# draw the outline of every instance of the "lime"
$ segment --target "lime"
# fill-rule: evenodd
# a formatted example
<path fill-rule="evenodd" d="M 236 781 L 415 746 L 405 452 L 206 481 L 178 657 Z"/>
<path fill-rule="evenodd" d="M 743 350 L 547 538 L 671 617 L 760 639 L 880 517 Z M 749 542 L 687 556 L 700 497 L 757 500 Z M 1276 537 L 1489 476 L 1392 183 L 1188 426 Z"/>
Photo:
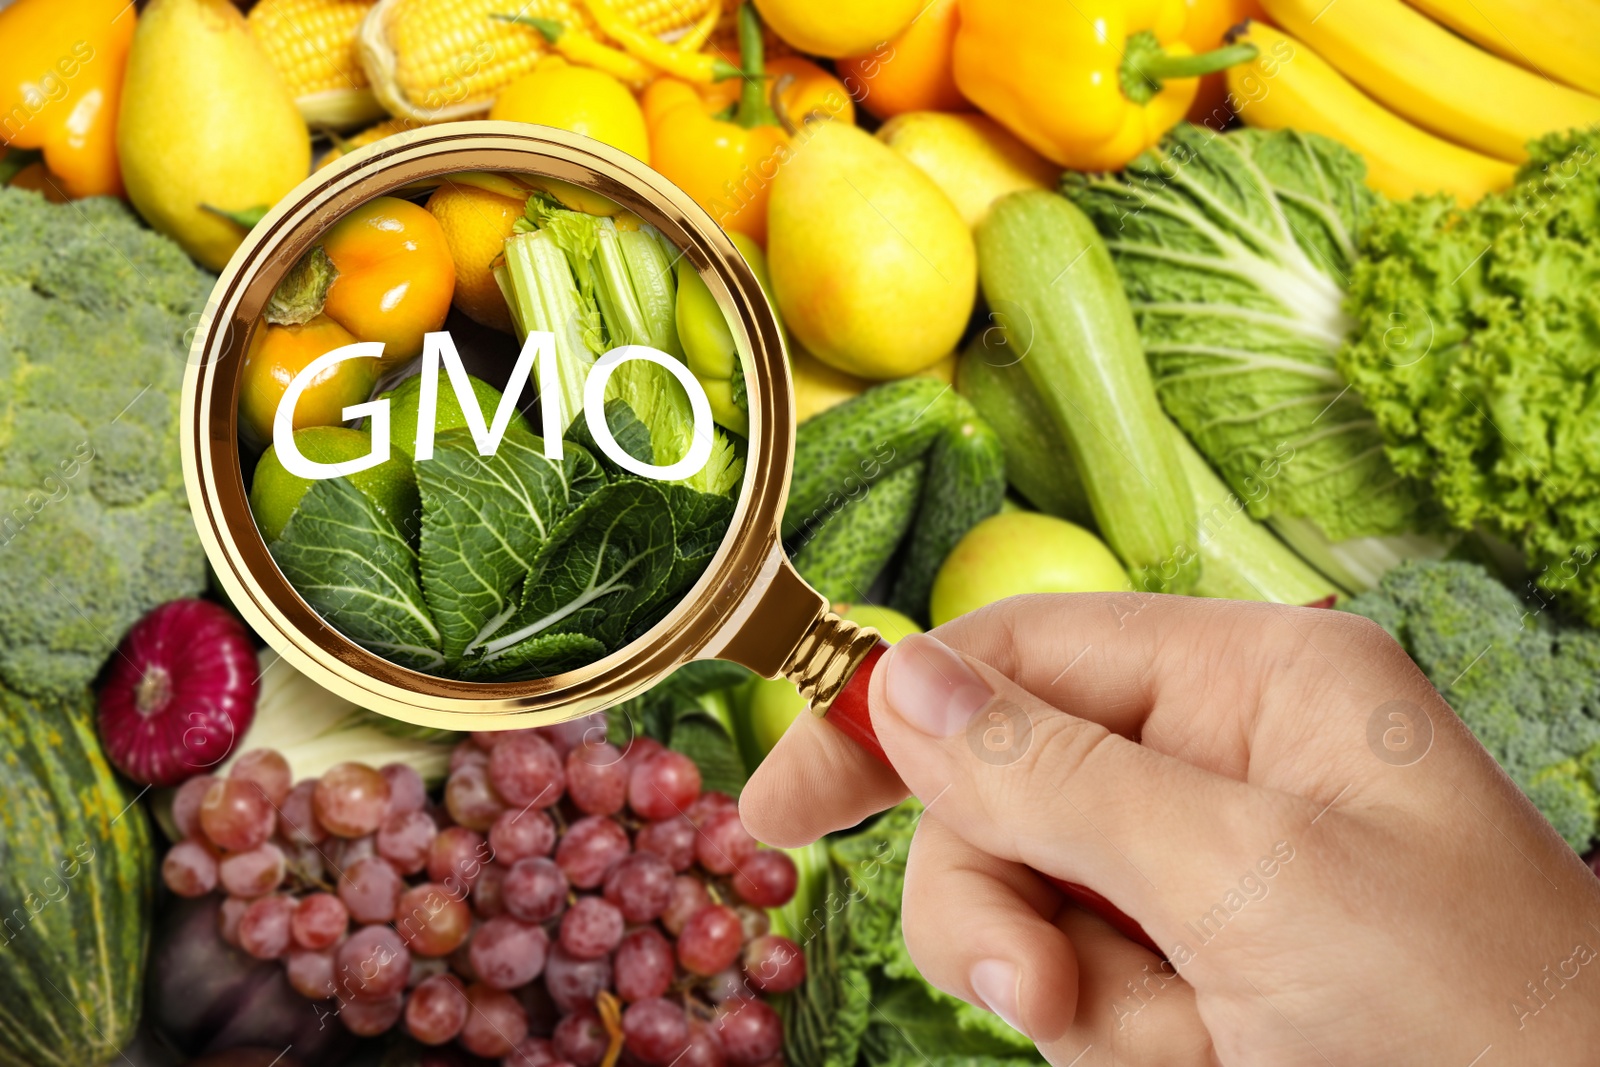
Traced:
<path fill-rule="evenodd" d="M 391 439 L 394 448 L 408 457 L 414 455 L 422 376 L 416 375 L 405 380 L 380 397 L 390 401 Z M 438 387 L 435 414 L 435 434 L 467 425 L 466 416 L 443 368 L 438 371 Z M 500 392 L 477 378 L 468 376 L 486 427 L 492 423 L 502 396 Z M 532 431 L 519 413 L 513 421 Z"/>
<path fill-rule="evenodd" d="M 376 509 L 409 535 L 417 530 L 420 503 L 416 481 L 408 454 L 396 451 L 387 462 L 348 476 L 351 483 L 371 500 Z M 273 447 L 268 448 L 257 465 L 250 490 L 251 508 L 262 535 L 269 544 L 277 539 L 313 482 L 287 472 Z M 307 428 L 295 431 L 294 441 L 301 454 L 313 462 L 332 463 L 359 458 L 370 453 L 372 445 L 368 432 L 335 426 Z"/>

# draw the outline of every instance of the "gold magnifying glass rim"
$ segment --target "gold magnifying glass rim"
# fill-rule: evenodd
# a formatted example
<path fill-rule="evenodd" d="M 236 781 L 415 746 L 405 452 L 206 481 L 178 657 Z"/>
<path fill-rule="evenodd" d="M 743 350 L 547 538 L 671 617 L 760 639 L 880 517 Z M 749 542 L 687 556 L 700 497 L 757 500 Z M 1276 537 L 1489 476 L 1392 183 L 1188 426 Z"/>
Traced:
<path fill-rule="evenodd" d="M 779 552 L 776 532 L 788 486 L 794 441 L 793 403 L 782 332 L 758 282 L 731 240 L 694 200 L 638 159 L 578 134 L 513 122 L 473 121 L 422 128 L 384 139 L 312 174 L 255 226 L 218 279 L 195 336 L 184 378 L 181 437 L 184 478 L 200 538 L 221 586 L 243 618 L 293 667 L 360 706 L 413 724 L 457 730 L 541 726 L 575 717 L 626 699 L 707 650 L 757 585 L 770 581 Z M 466 171 L 520 172 L 557 178 L 607 197 L 656 227 L 691 260 L 740 336 L 748 359 L 750 432 L 745 479 L 728 534 L 700 579 L 667 616 L 642 637 L 592 664 L 557 676 L 513 683 L 469 683 L 412 671 L 365 650 L 336 631 L 302 600 L 276 566 L 253 519 L 242 474 L 238 437 L 238 399 L 243 356 L 267 300 L 284 274 L 332 223 L 363 202 L 421 181 Z"/>

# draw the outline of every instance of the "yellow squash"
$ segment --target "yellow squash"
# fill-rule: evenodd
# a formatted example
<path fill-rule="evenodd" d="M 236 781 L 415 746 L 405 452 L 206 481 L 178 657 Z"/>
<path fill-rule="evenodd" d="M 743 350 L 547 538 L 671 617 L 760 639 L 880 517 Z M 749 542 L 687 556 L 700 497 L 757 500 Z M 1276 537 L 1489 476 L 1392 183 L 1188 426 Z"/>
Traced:
<path fill-rule="evenodd" d="M 1600 123 L 1600 99 L 1553 82 L 1482 50 L 1398 0 L 1265 0 L 1264 6 L 1274 22 L 1315 51 L 1359 87 L 1401 115 L 1447 139 L 1516 164 L 1527 160 L 1526 143 L 1547 133 Z"/>
<path fill-rule="evenodd" d="M 1368 185 L 1397 200 L 1421 193 L 1447 192 L 1466 205 L 1511 183 L 1514 165 L 1447 142 L 1404 120 L 1368 97 L 1304 44 L 1271 27 L 1253 21 L 1233 36 L 1258 47 L 1257 59 L 1231 68 L 1227 73 L 1230 103 L 1249 126 L 1272 130 L 1288 128 L 1325 135 L 1353 148 L 1366 160 Z"/>

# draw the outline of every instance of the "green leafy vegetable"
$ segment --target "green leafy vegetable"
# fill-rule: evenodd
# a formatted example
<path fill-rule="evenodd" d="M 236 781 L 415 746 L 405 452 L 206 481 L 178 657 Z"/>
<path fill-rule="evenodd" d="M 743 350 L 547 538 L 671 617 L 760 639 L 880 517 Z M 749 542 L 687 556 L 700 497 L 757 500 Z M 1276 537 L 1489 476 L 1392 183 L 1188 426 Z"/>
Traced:
<path fill-rule="evenodd" d="M 1574 848 L 1583 850 L 1595 836 L 1600 815 L 1600 794 L 1592 772 L 1600 753 L 1600 631 L 1553 619 L 1539 599 L 1521 600 L 1479 565 L 1462 562 L 1406 562 L 1388 573 L 1377 588 L 1350 601 L 1347 609 L 1375 620 L 1400 642 L 1468 727 Z"/>
<path fill-rule="evenodd" d="M 358 644 L 401 665 L 425 672 L 445 665 L 440 632 L 430 612 L 418 576 L 417 554 L 400 529 L 345 477 L 314 482 L 270 550 L 280 569 L 302 598 L 328 622 Z"/>
<path fill-rule="evenodd" d="M 1431 485 L 1452 524 L 1465 530 L 1482 523 L 1523 550 L 1540 586 L 1564 594 L 1569 604 L 1593 624 L 1600 618 L 1600 385 L 1600 133 L 1592 130 L 1536 142 L 1513 187 L 1464 210 L 1439 197 L 1389 205 L 1377 213 L 1364 238 L 1351 289 L 1358 329 L 1339 364 L 1375 416 L 1396 470 Z"/>
<path fill-rule="evenodd" d="M 30 191 L 0 188 L 0 568 L 0 680 L 16 691 L 39 697 L 74 697 L 93 679 L 130 625 L 162 602 L 199 594 L 206 586 L 205 559 L 188 510 L 177 444 L 178 412 L 189 330 L 198 322 L 213 281 L 172 242 L 146 228 L 118 199 L 96 198 L 57 205 Z"/>
<path fill-rule="evenodd" d="M 1377 424 L 1349 388 L 1334 359 L 1352 324 L 1343 307 L 1359 230 L 1377 199 L 1363 184 L 1365 168 L 1359 156 L 1327 138 L 1290 131 L 1238 130 L 1222 135 L 1181 125 L 1159 147 L 1136 158 L 1120 176 L 1066 174 L 1063 191 L 1094 220 L 1110 247 L 1139 323 L 1140 334 L 1164 406 L 1257 518 L 1284 516 L 1309 518 L 1331 540 L 1406 532 L 1425 525 L 1428 511 L 1421 487 L 1395 470 L 1384 453 Z M 1261 493 L 1266 466 L 1278 471 Z"/>
<path fill-rule="evenodd" d="M 454 429 L 439 435 L 432 460 L 415 465 L 424 511 L 419 557 L 422 587 L 441 636 L 443 656 L 454 667 L 486 626 L 494 626 L 513 610 L 525 577 L 534 569 L 538 552 L 563 515 L 606 481 L 595 459 L 582 448 L 566 448 L 561 463 L 545 458 L 542 441 L 514 425 L 492 457 L 479 456 L 470 429 Z"/>
<path fill-rule="evenodd" d="M 855 1067 L 859 1060 L 873 1064 L 962 1064 L 971 1067 L 1004 1067 L 1044 1064 L 1031 1042 L 994 1015 L 934 988 L 919 975 L 905 946 L 900 910 L 910 839 L 923 809 L 913 798 L 884 815 L 864 832 L 830 840 L 826 862 L 810 849 L 793 852 L 802 879 L 794 902 L 774 915 L 774 928 L 800 943 L 808 958 L 807 976 L 785 1007 L 785 1048 L 789 1061 L 822 1067 Z"/>
<path fill-rule="evenodd" d="M 476 671 L 501 661 L 507 670 L 520 669 L 529 655 L 542 654 L 544 647 L 530 643 L 545 634 L 578 633 L 597 638 L 604 647 L 618 647 L 635 612 L 650 602 L 670 572 L 675 557 L 672 514 L 664 494 L 652 483 L 635 480 L 609 484 L 594 492 L 560 522 L 547 539 L 525 581 L 519 610 L 490 635 L 480 638 L 466 652 Z"/>

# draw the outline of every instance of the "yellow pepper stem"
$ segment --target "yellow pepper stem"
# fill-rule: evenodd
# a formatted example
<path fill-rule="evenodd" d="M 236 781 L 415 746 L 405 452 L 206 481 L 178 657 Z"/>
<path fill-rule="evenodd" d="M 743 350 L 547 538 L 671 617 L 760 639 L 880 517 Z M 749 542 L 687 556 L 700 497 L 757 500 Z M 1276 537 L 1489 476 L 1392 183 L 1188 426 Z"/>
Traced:
<path fill-rule="evenodd" d="M 1135 104 L 1146 104 L 1162 90 L 1165 80 L 1195 77 L 1219 71 L 1236 64 L 1254 59 L 1257 54 L 1256 46 L 1248 44 L 1237 44 L 1194 55 L 1168 55 L 1152 32 L 1145 30 L 1128 37 L 1120 74 L 1121 86 L 1125 96 Z"/>
<path fill-rule="evenodd" d="M 779 124 L 779 119 L 768 99 L 764 55 L 764 41 L 761 23 L 752 3 L 747 0 L 738 8 L 738 29 L 743 70 L 740 75 L 744 80 L 740 100 L 734 121 L 743 128 Z"/>

